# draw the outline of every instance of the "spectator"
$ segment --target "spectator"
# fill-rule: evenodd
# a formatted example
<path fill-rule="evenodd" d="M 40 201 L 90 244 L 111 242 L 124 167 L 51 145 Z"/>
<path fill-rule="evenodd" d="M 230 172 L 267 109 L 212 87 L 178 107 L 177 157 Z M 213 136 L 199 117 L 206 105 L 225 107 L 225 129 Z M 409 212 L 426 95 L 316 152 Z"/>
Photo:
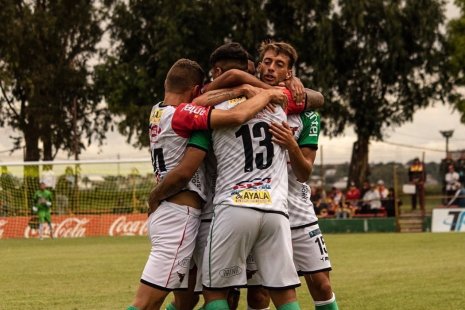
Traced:
<path fill-rule="evenodd" d="M 380 198 L 381 198 L 376 186 L 374 182 L 370 184 L 370 189 L 367 191 L 363 197 L 362 213 L 373 213 L 377 214 L 381 208 L 381 202 Z"/>
<path fill-rule="evenodd" d="M 35 193 L 33 197 L 34 204 L 33 211 L 37 213 L 39 221 L 39 237 L 41 241 L 43 237 L 43 225 L 46 221 L 50 229 L 50 235 L 53 240 L 53 232 L 51 218 L 51 213 L 50 211 L 52 203 L 52 193 L 46 189 L 46 185 L 44 182 L 40 182 L 40 188 Z"/>
<path fill-rule="evenodd" d="M 386 198 L 383 202 L 383 207 L 384 207 L 386 211 L 386 215 L 389 217 L 394 217 L 396 216 L 395 203 L 395 194 L 394 187 L 393 189 L 392 187 L 388 189 L 388 194 Z M 403 202 L 399 199 L 397 199 L 397 200 L 398 207 L 400 207 L 402 203 Z"/>
<path fill-rule="evenodd" d="M 355 213 L 358 209 L 358 204 L 361 198 L 361 194 L 360 190 L 356 187 L 355 182 L 351 181 L 348 189 L 345 194 L 345 202 L 346 208 L 350 209 L 351 211 L 351 215 Z"/>
<path fill-rule="evenodd" d="M 424 164 L 420 161 L 418 157 L 413 160 L 413 161 L 409 167 L 408 174 L 410 183 L 415 185 L 415 192 L 416 193 L 412 194 L 411 200 L 412 206 L 412 210 L 416 210 L 417 202 L 417 198 L 418 198 L 421 210 L 424 210 L 425 205 L 424 204 L 424 183 L 426 179 L 426 173 Z"/>
<path fill-rule="evenodd" d="M 442 187 L 443 203 L 445 204 L 447 203 L 446 194 L 446 187 L 445 176 L 448 172 L 448 168 L 450 165 L 454 165 L 455 167 L 455 163 L 450 152 L 446 152 L 446 158 L 442 159 L 440 165 L 439 171 L 442 182 Z"/>
<path fill-rule="evenodd" d="M 460 182 L 463 184 L 461 185 L 465 184 L 465 151 L 462 151 L 461 154 L 460 158 L 457 161 L 456 166 L 456 170 L 460 177 Z"/>
<path fill-rule="evenodd" d="M 378 180 L 377 185 L 377 189 L 380 194 L 380 196 L 382 200 L 387 198 L 389 193 L 389 190 L 386 188 L 383 180 Z"/>
<path fill-rule="evenodd" d="M 362 185 L 361 192 L 361 197 L 363 197 L 364 196 L 366 192 L 370 190 L 370 183 L 368 181 L 364 181 Z"/>
<path fill-rule="evenodd" d="M 454 195 L 451 199 L 448 204 L 448 206 L 452 207 L 456 207 L 465 208 L 465 185 L 464 183 L 460 183 L 456 185 L 458 188 Z"/>
<path fill-rule="evenodd" d="M 446 192 L 446 199 L 448 203 L 449 203 L 452 197 L 460 187 L 460 185 L 459 181 L 460 177 L 458 173 L 455 170 L 454 165 L 450 164 L 448 168 L 448 174 L 447 172 L 445 176 Z"/>

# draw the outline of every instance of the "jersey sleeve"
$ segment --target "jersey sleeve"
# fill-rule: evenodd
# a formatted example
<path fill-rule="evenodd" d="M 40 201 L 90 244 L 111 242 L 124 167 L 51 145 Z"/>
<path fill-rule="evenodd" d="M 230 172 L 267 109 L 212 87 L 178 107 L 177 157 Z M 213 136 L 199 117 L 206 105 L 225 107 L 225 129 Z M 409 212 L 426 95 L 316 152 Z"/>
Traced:
<path fill-rule="evenodd" d="M 171 125 L 174 131 L 180 136 L 184 138 L 188 138 L 191 135 L 192 131 L 199 130 L 205 130 L 209 129 L 209 123 L 210 116 L 212 109 L 211 107 L 204 107 L 189 103 L 181 103 L 176 109 L 173 116 Z"/>
<path fill-rule="evenodd" d="M 202 130 L 204 131 L 194 131 L 190 137 L 190 138 L 187 145 L 189 147 L 194 147 L 205 151 L 206 153 L 209 149 L 211 144 L 211 132 L 206 130 Z"/>
<path fill-rule="evenodd" d="M 303 127 L 302 131 L 299 136 L 298 141 L 297 141 L 300 147 L 308 147 L 317 150 L 318 148 L 318 142 L 320 130 L 320 115 L 316 112 L 304 112 L 299 115 L 302 121 Z"/>
<path fill-rule="evenodd" d="M 286 95 L 288 99 L 288 103 L 286 111 L 285 111 L 287 115 L 298 114 L 304 111 L 305 109 L 305 104 L 297 105 L 297 104 L 293 98 L 292 94 L 291 93 L 288 89 L 284 89 L 283 91 L 285 95 Z"/>

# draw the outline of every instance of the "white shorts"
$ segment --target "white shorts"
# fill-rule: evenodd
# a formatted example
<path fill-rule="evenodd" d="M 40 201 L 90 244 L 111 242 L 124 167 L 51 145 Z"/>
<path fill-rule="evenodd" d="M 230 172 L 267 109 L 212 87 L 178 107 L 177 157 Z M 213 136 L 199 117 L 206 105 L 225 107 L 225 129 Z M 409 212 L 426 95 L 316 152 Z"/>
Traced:
<path fill-rule="evenodd" d="M 151 252 L 141 277 L 141 282 L 155 288 L 164 290 L 183 289 L 187 288 L 190 263 L 200 222 L 199 216 L 200 210 L 168 202 L 162 202 L 156 211 L 150 215 L 148 222 L 148 229 L 149 235 L 152 245 Z"/>
<path fill-rule="evenodd" d="M 280 214 L 263 212 L 244 207 L 217 205 L 215 209 L 203 262 L 203 273 L 202 282 L 205 287 L 213 289 L 217 288 L 240 287 L 246 286 L 247 282 L 246 270 L 247 266 L 246 260 L 250 253 L 254 253 L 258 271 L 265 287 L 271 289 L 289 288 L 299 286 L 300 282 L 292 258 L 291 234 L 288 219 Z"/>
<path fill-rule="evenodd" d="M 331 265 L 329 257 L 321 231 L 317 223 L 310 226 L 294 229 L 291 230 L 294 262 L 299 275 L 308 274 L 331 270 Z"/>
<path fill-rule="evenodd" d="M 194 290 L 197 293 L 201 293 L 203 288 L 202 283 L 202 270 L 203 258 L 208 237 L 210 228 L 211 220 L 202 220 L 200 224 L 199 232 L 198 233 L 195 248 L 193 255 L 193 261 L 197 267 L 197 271 L 196 284 Z"/>

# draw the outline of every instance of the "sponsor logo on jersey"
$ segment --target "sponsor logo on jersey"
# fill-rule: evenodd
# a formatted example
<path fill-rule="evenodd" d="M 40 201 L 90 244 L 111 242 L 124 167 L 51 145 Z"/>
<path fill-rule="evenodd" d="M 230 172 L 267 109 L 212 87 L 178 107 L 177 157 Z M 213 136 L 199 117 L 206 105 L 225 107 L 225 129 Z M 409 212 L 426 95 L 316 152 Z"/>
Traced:
<path fill-rule="evenodd" d="M 244 97 L 239 97 L 237 98 L 236 98 L 228 100 L 228 109 L 232 108 L 238 104 L 245 101 L 247 99 Z"/>
<path fill-rule="evenodd" d="M 197 115 L 204 115 L 207 111 L 208 110 L 203 107 L 190 104 L 188 104 L 184 106 L 182 110 L 183 111 L 189 112 L 189 113 Z"/>
<path fill-rule="evenodd" d="M 233 186 L 233 191 L 231 192 L 232 200 L 237 204 L 243 204 L 241 203 L 250 204 L 271 204 L 272 202 L 270 193 L 271 187 L 271 178 L 264 178 L 262 179 L 258 178 L 253 180 L 243 181 Z"/>
<path fill-rule="evenodd" d="M 159 123 L 161 118 L 164 111 L 165 110 L 158 108 L 156 108 L 152 110 L 150 117 L 150 124 L 157 124 Z"/>
<path fill-rule="evenodd" d="M 178 261 L 178 265 L 185 268 L 189 267 L 190 263 L 190 257 L 187 257 L 183 259 Z"/>
<path fill-rule="evenodd" d="M 237 204 L 245 203 L 250 204 L 271 204 L 271 198 L 270 193 L 266 190 L 243 190 L 233 196 L 233 201 Z"/>
<path fill-rule="evenodd" d="M 224 269 L 220 271 L 220 276 L 224 278 L 227 278 L 232 277 L 238 275 L 242 273 L 242 269 L 238 266 L 233 266 Z"/>

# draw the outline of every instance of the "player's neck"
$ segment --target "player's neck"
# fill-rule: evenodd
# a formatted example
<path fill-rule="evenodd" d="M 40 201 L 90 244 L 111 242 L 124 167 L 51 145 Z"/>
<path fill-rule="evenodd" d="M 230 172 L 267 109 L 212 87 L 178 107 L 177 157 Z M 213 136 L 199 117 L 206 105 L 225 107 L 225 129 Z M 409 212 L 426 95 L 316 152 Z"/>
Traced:
<path fill-rule="evenodd" d="M 165 105 L 177 106 L 181 104 L 182 103 L 190 103 L 192 100 L 190 93 L 177 94 L 175 93 L 166 92 L 163 101 Z"/>

